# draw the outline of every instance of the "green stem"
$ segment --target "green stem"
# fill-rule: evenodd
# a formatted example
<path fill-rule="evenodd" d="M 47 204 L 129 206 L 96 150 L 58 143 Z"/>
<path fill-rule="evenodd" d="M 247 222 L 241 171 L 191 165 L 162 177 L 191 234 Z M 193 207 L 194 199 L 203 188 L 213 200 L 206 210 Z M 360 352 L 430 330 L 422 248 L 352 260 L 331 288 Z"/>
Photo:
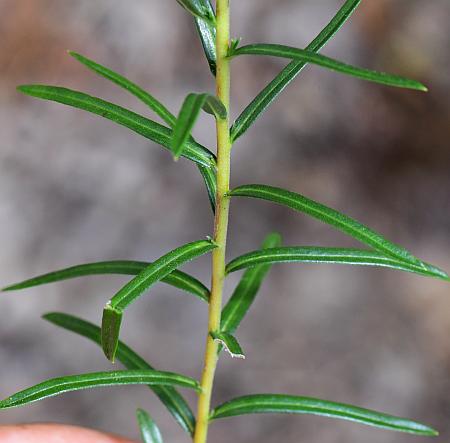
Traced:
<path fill-rule="evenodd" d="M 227 119 L 217 119 L 217 203 L 214 230 L 214 240 L 218 246 L 212 253 L 212 275 L 211 294 L 209 308 L 208 329 L 201 385 L 202 391 L 199 396 L 197 422 L 194 438 L 194 443 L 206 443 L 207 439 L 211 399 L 215 373 L 218 357 L 218 345 L 209 334 L 220 329 L 223 285 L 225 277 L 225 258 L 229 211 L 229 199 L 228 195 L 230 179 L 230 156 L 231 148 L 229 112 L 230 106 L 230 63 L 227 57 L 230 39 L 230 11 L 229 0 L 217 0 L 217 32 L 216 43 L 217 61 L 216 92 L 218 97 L 227 108 Z"/>

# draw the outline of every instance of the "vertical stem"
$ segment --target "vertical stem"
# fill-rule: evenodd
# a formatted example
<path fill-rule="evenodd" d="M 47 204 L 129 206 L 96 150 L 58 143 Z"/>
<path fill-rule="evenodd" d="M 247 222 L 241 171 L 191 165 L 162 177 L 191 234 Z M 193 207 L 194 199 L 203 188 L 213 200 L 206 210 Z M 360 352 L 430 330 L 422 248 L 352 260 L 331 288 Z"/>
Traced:
<path fill-rule="evenodd" d="M 225 276 L 225 258 L 229 211 L 229 197 L 225 194 L 229 192 L 230 174 L 230 160 L 231 142 L 229 133 L 230 123 L 229 117 L 230 101 L 230 72 L 229 59 L 227 58 L 230 38 L 230 11 L 229 0 L 216 0 L 217 30 L 216 45 L 217 59 L 216 94 L 227 109 L 227 118 L 223 120 L 217 118 L 217 203 L 214 230 L 214 240 L 218 246 L 212 253 L 212 275 L 211 294 L 209 306 L 208 333 L 205 352 L 204 365 L 201 382 L 202 391 L 199 396 L 197 422 L 194 438 L 194 443 L 206 443 L 209 421 L 211 397 L 218 356 L 218 345 L 209 334 L 220 329 L 223 285 Z"/>

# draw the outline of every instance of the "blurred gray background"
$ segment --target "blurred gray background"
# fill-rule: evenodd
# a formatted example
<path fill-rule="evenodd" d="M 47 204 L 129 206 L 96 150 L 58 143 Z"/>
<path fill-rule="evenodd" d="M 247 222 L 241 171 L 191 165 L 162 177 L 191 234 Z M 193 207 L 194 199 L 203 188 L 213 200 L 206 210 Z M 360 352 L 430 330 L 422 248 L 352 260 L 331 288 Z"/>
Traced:
<path fill-rule="evenodd" d="M 0 285 L 71 264 L 107 259 L 153 259 L 176 246 L 211 234 L 212 222 L 208 202 L 195 166 L 186 161 L 174 162 L 166 151 L 125 129 L 80 111 L 20 96 L 15 90 L 16 84 L 38 82 L 63 85 L 98 95 L 151 116 L 143 105 L 113 85 L 93 75 L 64 52 L 71 48 L 112 68 L 141 84 L 176 112 L 187 92 L 211 90 L 214 86 L 189 16 L 172 0 L 0 0 Z M 261 181 L 291 189 L 344 211 L 444 269 L 450 270 L 450 98 L 450 4 L 448 0 L 366 0 L 354 17 L 322 53 L 345 61 L 421 79 L 431 88 L 429 94 L 388 89 L 309 66 L 235 147 L 232 185 Z M 222 358 L 213 403 L 248 393 L 285 392 L 347 402 L 421 420 L 442 430 L 438 442 L 450 440 L 450 286 L 443 282 L 388 270 L 331 266 L 295 265 L 274 267 L 238 336 L 248 356 L 245 361 Z M 82 279 L 2 296 L 0 329 L 1 397 L 50 377 L 110 368 L 99 350 L 93 344 L 39 320 L 47 311 L 65 311 L 99 323 L 103 304 L 127 279 L 111 277 Z M 160 284 L 128 310 L 123 327 L 123 338 L 158 368 L 200 376 L 207 308 L 200 301 Z M 134 387 L 74 393 L 0 414 L 0 423 L 51 421 L 89 426 L 137 438 L 134 412 L 137 405 L 147 408 L 160 424 L 166 441 L 173 443 L 188 441 L 162 406 L 146 389 Z M 211 443 L 252 442 L 382 443 L 426 440 L 316 417 L 250 416 L 216 422 L 211 429 Z M 306 46 L 343 2 L 332 0 L 246 0 L 233 2 L 233 33 L 247 42 L 262 41 Z M 266 233 L 275 230 L 283 234 L 286 244 L 357 245 L 321 223 L 268 203 L 241 199 L 232 203 L 229 257 L 256 248 Z M 235 116 L 284 65 L 281 60 L 247 57 L 233 63 L 233 107 Z M 213 120 L 205 118 L 194 132 L 203 143 L 214 146 Z M 209 260 L 204 258 L 183 268 L 208 282 Z M 229 295 L 237 277 L 226 286 Z"/>

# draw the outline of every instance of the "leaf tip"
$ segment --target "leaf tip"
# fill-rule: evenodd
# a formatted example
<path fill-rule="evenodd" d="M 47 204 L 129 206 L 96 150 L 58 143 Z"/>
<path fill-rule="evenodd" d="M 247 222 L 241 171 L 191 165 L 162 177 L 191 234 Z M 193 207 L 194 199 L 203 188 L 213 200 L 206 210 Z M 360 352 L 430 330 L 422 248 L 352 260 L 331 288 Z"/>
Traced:
<path fill-rule="evenodd" d="M 423 265 L 426 270 L 434 277 L 441 279 L 445 281 L 450 281 L 450 277 L 449 276 L 446 272 L 435 266 L 427 263 L 422 262 Z"/>
<path fill-rule="evenodd" d="M 282 237 L 280 233 L 276 232 L 271 232 L 271 233 L 267 235 L 262 246 L 265 250 L 265 248 L 277 247 L 281 245 L 282 243 Z"/>
<path fill-rule="evenodd" d="M 72 57 L 78 60 L 79 60 L 83 57 L 78 53 L 77 52 L 70 50 L 66 50 L 67 54 Z"/>
<path fill-rule="evenodd" d="M 122 311 L 115 308 L 108 301 L 103 311 L 101 334 L 101 342 L 103 351 L 108 360 L 114 363 L 119 340 L 121 322 L 123 313 Z"/>
<path fill-rule="evenodd" d="M 42 319 L 52 323 L 54 323 L 58 315 L 56 312 L 48 312 L 50 313 L 46 313 L 41 316 Z"/>
<path fill-rule="evenodd" d="M 36 97 L 37 97 L 37 93 L 36 92 L 39 87 L 39 85 L 31 84 L 27 84 L 25 85 L 20 85 L 16 87 L 16 90 L 19 92 L 29 96 Z"/>
<path fill-rule="evenodd" d="M 17 91 L 22 93 L 27 94 L 27 90 L 29 89 L 29 85 L 18 85 L 16 88 Z"/>
<path fill-rule="evenodd" d="M 0 410 L 7 409 L 9 408 L 8 403 L 8 398 L 5 399 L 0 401 Z"/>
<path fill-rule="evenodd" d="M 7 286 L 0 289 L 0 292 L 10 292 L 15 290 L 15 285 L 9 285 L 11 286 Z"/>
<path fill-rule="evenodd" d="M 431 437 L 436 437 L 440 435 L 439 431 L 429 426 L 423 425 L 425 424 L 416 423 L 416 427 L 413 429 L 415 430 L 417 434 L 426 436 Z"/>

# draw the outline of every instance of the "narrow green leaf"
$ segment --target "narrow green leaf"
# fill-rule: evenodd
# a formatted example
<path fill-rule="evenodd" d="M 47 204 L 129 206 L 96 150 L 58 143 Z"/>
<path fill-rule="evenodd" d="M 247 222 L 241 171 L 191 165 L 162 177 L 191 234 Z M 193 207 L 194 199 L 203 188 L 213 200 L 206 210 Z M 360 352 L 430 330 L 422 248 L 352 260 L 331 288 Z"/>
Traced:
<path fill-rule="evenodd" d="M 98 262 L 78 265 L 41 275 L 7 287 L 1 291 L 13 291 L 61 281 L 75 278 L 93 275 L 115 274 L 124 275 L 137 275 L 151 264 L 150 262 L 134 261 L 108 261 L 104 262 Z M 195 295 L 205 301 L 209 301 L 209 290 L 197 279 L 181 271 L 175 270 L 160 281 Z"/>
<path fill-rule="evenodd" d="M 186 244 L 166 254 L 154 262 L 142 271 L 121 289 L 116 294 L 107 304 L 105 308 L 102 325 L 102 341 L 104 352 L 108 359 L 113 360 L 119 334 L 119 332 L 116 327 L 117 314 L 122 311 L 131 303 L 140 296 L 155 283 L 159 281 L 186 262 L 206 253 L 217 247 L 211 240 L 203 240 Z"/>
<path fill-rule="evenodd" d="M 248 311 L 254 300 L 263 281 L 270 269 L 270 264 L 258 265 L 246 270 L 232 295 L 223 309 L 221 319 L 221 330 L 227 332 L 234 333 Z M 281 243 L 281 236 L 277 233 L 272 233 L 267 236 L 262 246 L 263 249 L 278 247 Z"/>
<path fill-rule="evenodd" d="M 172 136 L 172 130 L 140 115 L 114 104 L 86 94 L 68 89 L 59 87 L 42 85 L 25 85 L 17 87 L 19 91 L 31 96 L 42 99 L 49 100 L 64 104 L 87 111 L 105 118 L 126 127 L 150 140 L 151 140 L 170 150 L 170 143 Z M 209 150 L 192 140 L 188 140 L 183 151 L 183 156 L 193 161 L 206 167 L 215 168 L 215 157 Z"/>
<path fill-rule="evenodd" d="M 191 93 L 186 98 L 181 108 L 175 125 L 173 131 L 171 147 L 175 159 L 179 158 L 185 148 L 185 145 L 191 136 L 191 132 L 199 115 L 201 110 L 203 109 L 207 112 L 216 116 L 216 118 L 226 118 L 226 109 L 219 99 L 207 93 L 197 94 Z"/>
<path fill-rule="evenodd" d="M 195 420 L 194 415 L 188 404 L 178 391 L 171 386 L 149 385 L 148 387 L 156 394 L 182 428 L 190 435 L 193 435 L 195 428 Z M 101 346 L 101 330 L 98 326 L 73 316 L 62 313 L 49 313 L 43 316 L 43 318 L 53 324 L 82 336 Z M 143 358 L 121 341 L 119 341 L 116 356 L 117 360 L 123 364 L 128 370 L 144 370 L 148 369 L 153 370 L 154 368 L 146 362 Z"/>
<path fill-rule="evenodd" d="M 168 124 L 171 129 L 176 125 L 176 117 L 159 101 L 145 90 L 121 75 L 79 54 L 69 51 L 70 55 L 96 73 L 116 84 L 133 95 L 140 100 L 156 113 L 162 120 Z M 208 196 L 214 213 L 215 211 L 215 198 L 216 180 L 215 169 L 196 164 L 206 184 Z M 196 141 L 192 139 L 191 141 L 196 144 Z"/>
<path fill-rule="evenodd" d="M 192 93 L 187 96 L 180 110 L 173 132 L 171 143 L 171 148 L 174 158 L 178 159 L 183 152 L 185 145 L 191 134 L 192 129 L 205 102 L 206 98 L 206 94 L 194 94 Z"/>
<path fill-rule="evenodd" d="M 374 266 L 385 267 L 432 277 L 443 278 L 442 271 L 439 273 L 433 272 L 418 265 L 409 263 L 376 251 L 356 249 L 316 247 L 284 247 L 282 248 L 274 248 L 255 251 L 245 254 L 233 260 L 228 264 L 226 269 L 228 273 L 263 264 L 286 263 L 323 263 Z"/>
<path fill-rule="evenodd" d="M 99 64 L 82 55 L 72 51 L 67 52 L 74 58 L 91 70 L 114 83 L 127 91 L 139 99 L 151 109 L 171 127 L 175 124 L 176 119 L 170 111 L 158 100 L 138 85 L 119 74 L 106 67 Z"/>
<path fill-rule="evenodd" d="M 234 123 L 231 129 L 231 139 L 234 141 L 244 134 L 247 130 L 278 96 L 284 90 L 288 84 L 294 80 L 302 70 L 306 67 L 307 63 L 295 60 L 287 65 L 255 98 L 244 110 Z M 318 52 L 332 38 L 351 16 L 362 0 L 347 0 L 345 3 L 327 25 L 306 48 L 311 51 Z"/>
<path fill-rule="evenodd" d="M 200 172 L 202 176 L 207 190 L 208 196 L 213 213 L 214 215 L 216 210 L 216 200 L 217 184 L 216 171 L 211 168 L 207 168 L 201 165 L 197 165 Z"/>
<path fill-rule="evenodd" d="M 119 342 L 120 328 L 123 316 L 123 312 L 113 307 L 108 303 L 103 310 L 101 334 L 102 347 L 107 359 L 114 363 Z"/>
<path fill-rule="evenodd" d="M 216 26 L 210 21 L 195 17 L 195 21 L 196 27 L 199 34 L 206 58 L 208 62 L 210 69 L 211 73 L 216 76 L 217 65 L 216 64 Z M 215 22 L 215 13 L 210 1 L 211 0 L 198 0 L 208 12 L 209 17 L 214 17 Z"/>
<path fill-rule="evenodd" d="M 239 343 L 235 337 L 229 333 L 221 331 L 223 332 L 211 332 L 210 334 L 212 338 L 216 341 L 220 343 L 231 356 L 233 358 L 245 359 L 244 353 Z"/>
<path fill-rule="evenodd" d="M 424 85 L 417 81 L 405 78 L 400 76 L 353 66 L 342 62 L 319 54 L 315 52 L 288 46 L 276 44 L 254 44 L 243 46 L 234 50 L 229 56 L 232 57 L 243 55 L 256 55 L 271 56 L 296 60 L 317 65 L 334 71 L 361 79 L 373 82 L 395 87 L 424 91 L 428 90 Z"/>
<path fill-rule="evenodd" d="M 175 385 L 193 389 L 199 391 L 200 387 L 197 381 L 189 377 L 174 373 L 151 370 L 128 370 L 124 371 L 100 372 L 60 377 L 43 382 L 19 392 L 1 401 L 0 402 L 0 409 L 5 409 L 22 406 L 31 403 L 68 392 L 98 387 L 102 387 L 126 385 Z"/>
<path fill-rule="evenodd" d="M 267 413 L 310 414 L 327 417 L 352 421 L 367 425 L 390 430 L 426 436 L 437 436 L 438 432 L 427 426 L 410 420 L 389 415 L 350 405 L 311 398 L 277 394 L 261 394 L 241 397 L 229 401 L 219 406 L 212 411 L 211 419 L 215 419 L 247 414 Z"/>
<path fill-rule="evenodd" d="M 197 0 L 176 0 L 183 8 L 189 12 L 195 17 L 199 18 L 212 24 L 212 26 L 215 22 L 215 16 L 210 14 L 209 8 L 205 7 L 204 2 Z"/>
<path fill-rule="evenodd" d="M 282 189 L 265 185 L 243 185 L 229 192 L 231 196 L 257 198 L 277 203 L 311 216 L 340 230 L 363 243 L 373 248 L 386 254 L 416 265 L 421 265 L 421 261 L 415 257 L 405 249 L 390 242 L 380 235 L 366 226 L 337 211 L 303 196 L 299 194 Z"/>
<path fill-rule="evenodd" d="M 165 277 L 183 264 L 193 259 L 211 251 L 217 247 L 211 240 L 201 240 L 186 244 L 168 253 L 156 260 L 148 266 L 122 288 L 111 300 L 111 307 L 121 310 L 123 310 L 152 285 Z"/>
<path fill-rule="evenodd" d="M 154 421 L 147 412 L 141 409 L 138 409 L 136 414 L 141 433 L 143 443 L 163 443 L 162 435 L 158 427 Z"/>

